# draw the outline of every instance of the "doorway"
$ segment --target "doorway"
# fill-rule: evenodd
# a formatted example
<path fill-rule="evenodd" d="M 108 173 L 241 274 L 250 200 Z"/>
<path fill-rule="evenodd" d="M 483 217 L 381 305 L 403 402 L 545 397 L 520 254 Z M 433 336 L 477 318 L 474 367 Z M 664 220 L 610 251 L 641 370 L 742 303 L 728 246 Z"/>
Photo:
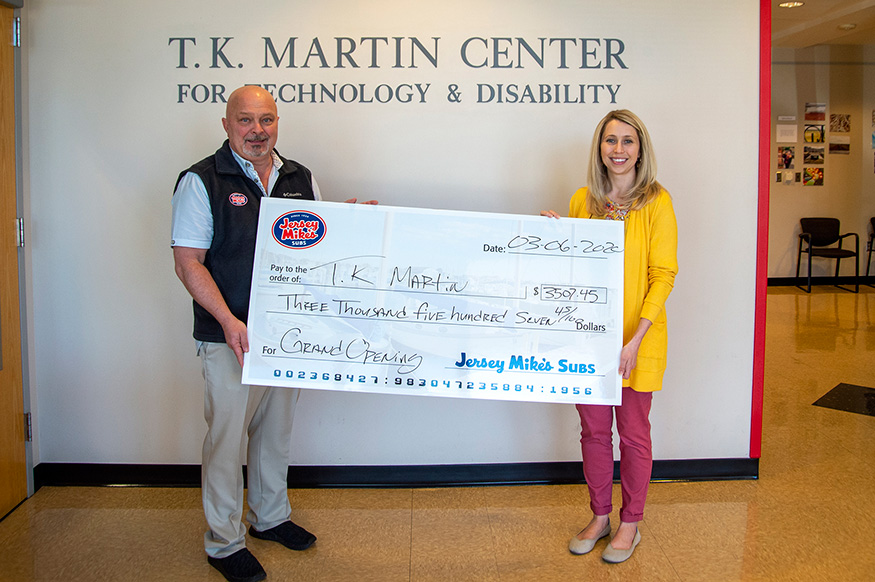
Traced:
<path fill-rule="evenodd" d="M 27 497 L 27 478 L 23 397 L 19 287 L 19 256 L 17 217 L 15 106 L 15 52 L 11 42 L 14 20 L 14 9 L 0 5 L 0 109 L 0 517 L 4 516 Z"/>

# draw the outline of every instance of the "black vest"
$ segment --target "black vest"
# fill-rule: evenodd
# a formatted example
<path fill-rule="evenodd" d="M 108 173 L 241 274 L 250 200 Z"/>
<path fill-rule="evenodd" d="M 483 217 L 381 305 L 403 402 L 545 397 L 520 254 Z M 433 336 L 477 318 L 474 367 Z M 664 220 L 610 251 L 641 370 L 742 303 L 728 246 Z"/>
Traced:
<path fill-rule="evenodd" d="M 258 185 L 249 178 L 234 157 L 227 140 L 214 155 L 199 162 L 180 174 L 177 183 L 187 172 L 193 172 L 202 179 L 209 197 L 213 219 L 214 234 L 211 245 L 206 254 L 204 264 L 211 274 L 233 315 L 246 324 L 255 251 L 258 217 L 262 192 Z M 281 157 L 283 163 L 272 192 L 272 197 L 314 200 L 311 173 L 306 167 Z M 222 327 L 212 315 L 194 301 L 194 338 L 201 341 L 226 342 Z"/>

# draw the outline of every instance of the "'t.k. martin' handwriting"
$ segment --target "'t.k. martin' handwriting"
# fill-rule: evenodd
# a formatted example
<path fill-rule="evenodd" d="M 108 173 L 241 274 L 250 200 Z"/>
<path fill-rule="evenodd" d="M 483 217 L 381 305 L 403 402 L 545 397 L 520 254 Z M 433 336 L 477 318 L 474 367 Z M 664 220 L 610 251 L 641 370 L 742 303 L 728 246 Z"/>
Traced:
<path fill-rule="evenodd" d="M 387 287 L 399 286 L 412 290 L 416 290 L 449 293 L 460 293 L 466 289 L 470 282 L 451 279 L 443 273 L 429 273 L 415 272 L 411 266 L 402 267 L 394 266 Z M 365 258 L 384 258 L 379 256 L 359 256 L 342 259 L 310 268 L 311 271 L 324 267 L 331 267 L 331 286 L 346 286 L 350 285 L 376 287 L 375 277 L 370 271 L 377 270 L 373 265 L 356 261 Z"/>

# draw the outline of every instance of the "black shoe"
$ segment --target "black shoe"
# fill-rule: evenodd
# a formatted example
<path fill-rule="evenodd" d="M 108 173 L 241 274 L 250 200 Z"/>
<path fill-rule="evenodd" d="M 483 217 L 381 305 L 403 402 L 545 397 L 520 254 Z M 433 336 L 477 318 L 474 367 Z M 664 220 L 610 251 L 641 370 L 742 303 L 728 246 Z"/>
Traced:
<path fill-rule="evenodd" d="M 266 579 L 266 573 L 256 558 L 250 553 L 248 549 L 244 548 L 224 558 L 207 557 L 209 564 L 219 571 L 229 582 L 257 582 Z"/>
<path fill-rule="evenodd" d="M 290 549 L 295 550 L 304 550 L 310 547 L 317 540 L 316 536 L 290 521 L 286 521 L 277 526 L 261 532 L 256 530 L 250 526 L 249 531 L 250 535 L 256 538 L 278 542 Z"/>

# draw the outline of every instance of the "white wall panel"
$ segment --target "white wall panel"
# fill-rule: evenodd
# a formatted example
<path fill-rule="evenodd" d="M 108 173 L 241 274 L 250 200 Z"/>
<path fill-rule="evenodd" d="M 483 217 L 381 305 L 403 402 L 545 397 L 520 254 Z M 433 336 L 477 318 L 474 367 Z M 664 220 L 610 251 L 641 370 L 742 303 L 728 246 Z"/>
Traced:
<path fill-rule="evenodd" d="M 631 108 L 643 118 L 655 139 L 662 183 L 672 192 L 679 223 L 680 271 L 669 305 L 670 351 L 664 391 L 655 398 L 652 424 L 657 459 L 748 457 L 750 432 L 757 172 L 759 2 L 747 0 L 721 5 L 683 0 L 657 0 L 613 3 L 573 0 L 539 3 L 516 1 L 367 2 L 262 0 L 251 4 L 230 1 L 150 2 L 31 0 L 25 9 L 27 182 L 31 213 L 33 390 L 38 401 L 39 462 L 198 463 L 203 432 L 201 379 L 191 334 L 190 302 L 173 272 L 169 243 L 170 197 L 177 172 L 214 151 L 222 140 L 222 103 L 177 103 L 179 84 L 225 85 L 227 92 L 242 83 L 312 83 L 364 85 L 430 84 L 425 103 L 280 103 L 280 151 L 312 168 L 328 200 L 370 196 L 392 205 L 533 214 L 548 206 L 566 213 L 569 196 L 585 182 L 587 155 L 594 125 L 610 108 Z M 412 464 L 550 461 L 579 459 L 577 413 L 569 406 L 305 392 L 296 418 L 294 462 L 310 464 Z M 559 41 L 546 45 L 543 68 L 527 57 L 508 68 L 467 66 L 461 58 L 462 43 L 471 38 L 522 38 L 537 47 L 540 39 L 571 39 L 563 69 Z M 571 86 L 612 85 L 616 100 L 602 87 L 599 103 L 592 103 L 593 89 L 583 89 L 588 103 L 477 103 L 477 84 L 533 86 Z M 357 67 L 301 67 L 313 38 L 319 38 L 330 64 L 336 64 L 335 37 L 355 38 Z M 437 67 L 419 54 L 416 68 L 394 67 L 394 37 L 418 39 L 428 48 L 438 36 Z M 264 68 L 266 36 L 280 49 L 290 37 L 297 37 L 297 68 Z M 211 38 L 232 37 L 223 51 L 232 67 L 211 68 Z M 390 53 L 380 53 L 374 68 L 367 37 L 387 37 Z M 582 69 L 581 38 L 601 39 L 586 64 L 602 67 Z M 607 39 L 621 39 L 625 50 L 608 70 Z M 516 47 L 499 40 L 498 65 L 516 58 Z M 495 58 L 474 40 L 469 59 Z M 186 43 L 186 68 L 179 68 L 181 37 L 197 39 Z M 461 102 L 448 101 L 449 84 L 461 90 Z"/>

